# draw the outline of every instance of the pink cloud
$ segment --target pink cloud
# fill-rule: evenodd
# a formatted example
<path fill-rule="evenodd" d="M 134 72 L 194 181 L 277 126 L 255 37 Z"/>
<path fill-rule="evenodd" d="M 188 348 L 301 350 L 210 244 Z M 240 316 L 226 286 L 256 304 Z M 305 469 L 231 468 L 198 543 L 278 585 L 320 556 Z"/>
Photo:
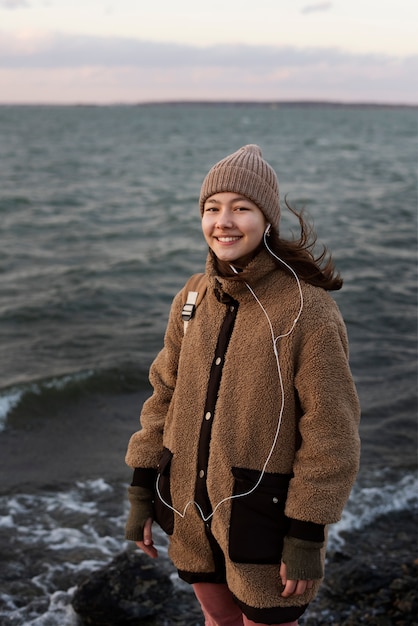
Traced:
<path fill-rule="evenodd" d="M 418 100 L 411 77 L 417 73 L 418 57 L 397 58 L 381 55 L 354 54 L 333 48 L 308 48 L 238 45 L 201 48 L 177 44 L 148 42 L 133 39 L 57 36 L 37 40 L 29 38 L 14 39 L 10 37 L 1 39 L 0 48 L 0 103 L 106 103 L 125 102 L 130 103 L 167 100 L 333 100 L 416 104 Z"/>

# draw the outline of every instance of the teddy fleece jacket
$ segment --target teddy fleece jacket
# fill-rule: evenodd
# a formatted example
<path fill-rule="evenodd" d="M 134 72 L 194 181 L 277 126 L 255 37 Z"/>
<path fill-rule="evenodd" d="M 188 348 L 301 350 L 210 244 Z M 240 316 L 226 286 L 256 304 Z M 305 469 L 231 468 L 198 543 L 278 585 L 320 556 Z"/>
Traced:
<path fill-rule="evenodd" d="M 316 594 L 321 580 L 301 596 L 281 598 L 282 587 L 278 572 L 284 536 L 291 535 L 304 539 L 304 528 L 313 528 L 338 522 L 357 474 L 359 461 L 359 403 L 349 366 L 346 329 L 337 305 L 326 291 L 301 281 L 303 308 L 298 321 L 289 334 L 300 308 L 300 296 L 295 277 L 280 269 L 264 249 L 247 267 L 251 290 L 241 281 L 217 276 L 209 255 L 206 268 L 208 289 L 185 333 L 181 313 L 187 294 L 181 290 L 173 300 L 163 347 L 149 370 L 154 393 L 144 404 L 140 417 L 141 427 L 130 439 L 126 457 L 127 465 L 152 474 L 157 469 L 159 474 L 155 504 L 157 521 L 170 536 L 169 556 L 181 573 L 209 574 L 215 570 L 214 555 L 204 526 L 208 526 L 225 557 L 227 584 L 238 600 L 252 607 L 265 608 L 308 604 Z M 227 315 L 234 314 L 225 351 L 219 349 L 219 336 Z M 218 367 L 219 371 L 215 399 L 207 392 Z M 201 463 L 203 436 L 209 438 L 204 468 Z"/>

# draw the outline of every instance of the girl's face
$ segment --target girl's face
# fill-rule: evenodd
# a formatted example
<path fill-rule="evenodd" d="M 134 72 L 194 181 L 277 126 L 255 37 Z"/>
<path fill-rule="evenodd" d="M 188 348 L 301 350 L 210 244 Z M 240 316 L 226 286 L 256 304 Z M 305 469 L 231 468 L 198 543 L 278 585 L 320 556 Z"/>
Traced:
<path fill-rule="evenodd" d="M 230 192 L 223 192 L 215 194 L 207 199 L 204 205 L 202 220 L 202 229 L 206 241 L 219 260 L 230 262 L 235 262 L 252 254 L 259 245 L 262 240 L 267 223 L 263 213 L 252 201 L 242 195 Z"/>

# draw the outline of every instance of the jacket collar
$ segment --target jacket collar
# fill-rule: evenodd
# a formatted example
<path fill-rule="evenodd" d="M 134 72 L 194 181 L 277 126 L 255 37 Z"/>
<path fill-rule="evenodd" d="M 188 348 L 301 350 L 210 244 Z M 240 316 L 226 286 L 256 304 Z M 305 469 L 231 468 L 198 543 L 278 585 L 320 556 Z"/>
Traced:
<path fill-rule="evenodd" d="M 247 294 L 251 297 L 250 293 L 245 282 L 232 278 L 227 278 L 219 276 L 216 271 L 212 255 L 208 254 L 206 265 L 206 271 L 210 288 L 223 294 L 227 294 L 234 298 L 241 298 Z M 278 269 L 274 260 L 266 250 L 262 249 L 246 267 L 247 277 L 246 282 L 253 288 L 257 286 L 265 277 Z"/>

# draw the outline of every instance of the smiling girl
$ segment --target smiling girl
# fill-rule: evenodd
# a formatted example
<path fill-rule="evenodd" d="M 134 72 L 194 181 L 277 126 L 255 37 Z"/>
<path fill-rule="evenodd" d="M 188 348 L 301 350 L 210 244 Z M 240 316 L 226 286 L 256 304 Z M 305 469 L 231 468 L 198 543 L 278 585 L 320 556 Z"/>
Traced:
<path fill-rule="evenodd" d="M 325 253 L 316 259 L 312 252 L 315 236 L 299 214 L 300 239 L 288 241 L 279 237 L 280 206 L 277 178 L 256 145 L 247 145 L 213 166 L 203 182 L 200 197 L 203 235 L 209 247 L 205 276 L 206 291 L 184 334 L 182 310 L 188 294 L 186 286 L 173 300 L 163 348 L 150 368 L 153 395 L 145 402 L 141 415 L 141 429 L 130 438 L 126 461 L 134 470 L 129 496 L 131 507 L 125 535 L 153 559 L 158 555 L 152 539 L 152 521 L 156 521 L 170 537 L 169 554 L 182 579 L 192 584 L 203 610 L 206 626 L 294 625 L 315 596 L 322 580 L 327 526 L 338 521 L 358 471 L 359 453 L 359 403 L 349 367 L 347 335 L 339 310 L 327 291 L 341 288 L 342 281 Z"/>

